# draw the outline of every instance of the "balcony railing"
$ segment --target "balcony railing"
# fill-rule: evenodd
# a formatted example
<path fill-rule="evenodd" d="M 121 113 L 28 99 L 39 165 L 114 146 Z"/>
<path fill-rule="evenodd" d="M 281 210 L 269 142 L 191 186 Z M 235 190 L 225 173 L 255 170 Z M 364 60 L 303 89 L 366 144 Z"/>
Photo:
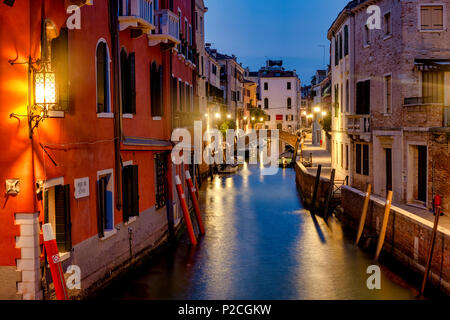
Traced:
<path fill-rule="evenodd" d="M 120 30 L 123 30 L 129 27 L 143 29 L 147 34 L 156 27 L 154 27 L 153 15 L 154 15 L 152 2 L 145 0 L 120 0 L 119 3 L 119 13 L 118 11 L 120 26 Z"/>
<path fill-rule="evenodd" d="M 359 134 L 370 133 L 371 131 L 371 126 L 370 115 L 348 115 L 347 118 L 348 122 L 347 123 L 347 129 L 348 133 Z"/>

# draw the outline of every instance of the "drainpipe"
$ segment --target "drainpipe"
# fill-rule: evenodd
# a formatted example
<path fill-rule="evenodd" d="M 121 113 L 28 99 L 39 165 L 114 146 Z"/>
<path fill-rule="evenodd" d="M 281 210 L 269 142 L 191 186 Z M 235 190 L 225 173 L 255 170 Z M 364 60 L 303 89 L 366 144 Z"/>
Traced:
<path fill-rule="evenodd" d="M 119 53 L 120 47 L 118 17 L 117 13 L 118 11 L 118 0 L 111 0 L 109 3 L 109 17 L 112 52 L 113 76 L 113 90 L 114 124 L 114 146 L 116 185 L 116 208 L 121 211 L 122 207 L 122 169 L 121 171 L 122 164 L 120 150 L 120 145 L 123 140 L 122 115 L 121 83 L 120 78 L 120 68 Z"/>

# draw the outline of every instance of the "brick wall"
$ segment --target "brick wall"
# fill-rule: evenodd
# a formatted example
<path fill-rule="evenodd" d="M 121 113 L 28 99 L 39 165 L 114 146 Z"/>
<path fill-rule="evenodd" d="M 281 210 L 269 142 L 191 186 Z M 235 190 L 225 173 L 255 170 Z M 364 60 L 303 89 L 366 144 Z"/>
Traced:
<path fill-rule="evenodd" d="M 314 192 L 314 188 L 316 177 L 316 175 L 310 174 L 306 168 L 298 161 L 295 166 L 296 174 L 296 182 L 300 189 L 303 202 L 306 206 L 311 206 L 312 198 Z M 325 201 L 326 193 L 329 187 L 330 183 L 329 179 L 321 177 L 317 196 L 316 207 L 320 207 Z"/>

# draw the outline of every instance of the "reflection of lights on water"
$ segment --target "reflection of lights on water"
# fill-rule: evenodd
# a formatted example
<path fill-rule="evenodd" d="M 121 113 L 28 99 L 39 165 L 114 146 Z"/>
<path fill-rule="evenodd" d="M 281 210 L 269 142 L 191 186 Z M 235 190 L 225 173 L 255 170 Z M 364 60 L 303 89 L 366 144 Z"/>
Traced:
<path fill-rule="evenodd" d="M 227 189 L 230 189 L 234 187 L 234 183 L 233 178 L 227 178 L 225 184 Z"/>

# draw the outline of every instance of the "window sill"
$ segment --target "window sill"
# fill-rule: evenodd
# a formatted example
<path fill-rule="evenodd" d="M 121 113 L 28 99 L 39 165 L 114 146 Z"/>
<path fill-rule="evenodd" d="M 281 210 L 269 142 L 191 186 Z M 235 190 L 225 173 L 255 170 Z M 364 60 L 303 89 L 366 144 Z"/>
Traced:
<path fill-rule="evenodd" d="M 155 116 L 151 118 L 153 119 L 151 120 L 158 121 L 162 120 L 162 117 L 157 116 Z"/>
<path fill-rule="evenodd" d="M 114 118 L 114 113 L 110 112 L 105 112 L 107 113 L 97 113 L 97 117 L 100 118 Z"/>
<path fill-rule="evenodd" d="M 65 112 L 63 111 L 49 110 L 48 113 L 48 117 L 51 118 L 64 118 L 65 116 Z"/>
<path fill-rule="evenodd" d="M 108 239 L 112 237 L 117 233 L 117 229 L 113 228 L 115 229 L 109 230 L 104 231 L 104 236 L 99 239 L 103 241 Z"/>
<path fill-rule="evenodd" d="M 382 114 L 384 115 L 382 116 L 392 116 L 392 115 L 391 111 L 390 113 L 386 112 Z"/>
<path fill-rule="evenodd" d="M 369 48 L 370 46 L 370 44 L 365 44 L 364 43 L 363 48 Z"/>
<path fill-rule="evenodd" d="M 127 220 L 129 221 L 124 222 L 124 225 L 127 226 L 133 223 L 137 220 L 137 217 L 135 216 L 133 217 L 131 217 Z"/>
<path fill-rule="evenodd" d="M 389 35 L 385 35 L 383 38 L 383 40 L 387 40 L 393 37 L 392 34 L 387 34 Z"/>
<path fill-rule="evenodd" d="M 123 113 L 123 118 L 126 119 L 133 119 L 133 114 L 131 114 L 125 113 L 124 115 Z"/>

